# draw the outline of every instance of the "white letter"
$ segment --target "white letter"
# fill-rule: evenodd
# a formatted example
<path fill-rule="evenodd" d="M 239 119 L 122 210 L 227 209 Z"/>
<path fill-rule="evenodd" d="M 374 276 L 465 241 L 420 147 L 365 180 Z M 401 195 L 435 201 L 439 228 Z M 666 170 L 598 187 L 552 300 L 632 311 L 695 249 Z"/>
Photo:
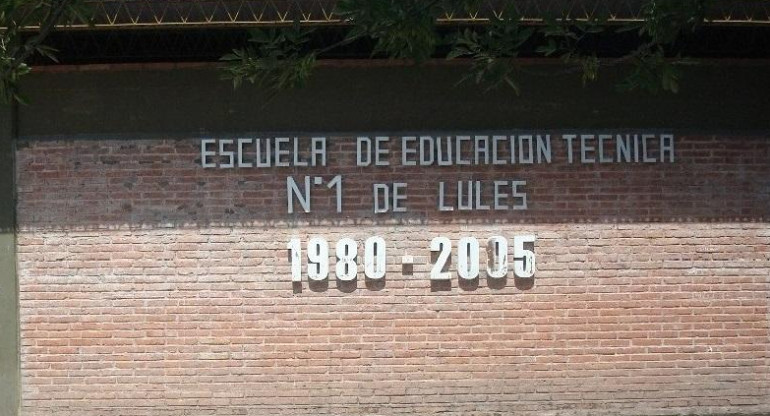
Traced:
<path fill-rule="evenodd" d="M 630 135 L 626 135 L 625 140 L 622 135 L 618 134 L 616 137 L 616 157 L 618 162 L 631 163 Z"/>
<path fill-rule="evenodd" d="M 523 135 L 518 137 L 519 163 L 530 164 L 534 163 L 534 156 L 533 139 L 531 135 Z M 525 139 L 527 142 L 527 154 L 525 158 L 524 154 L 524 143 Z"/>
<path fill-rule="evenodd" d="M 233 139 L 223 139 L 219 141 L 219 152 L 220 156 L 226 156 L 228 161 L 227 163 L 222 163 L 218 166 L 221 168 L 233 168 L 235 164 L 235 155 L 233 151 L 225 151 L 225 145 L 233 144 Z"/>
<path fill-rule="evenodd" d="M 389 161 L 388 159 L 389 155 L 389 149 L 387 148 L 390 138 L 386 136 L 377 136 L 375 139 L 375 166 L 389 166 Z M 380 147 L 384 145 L 386 147 Z M 385 159 L 381 159 L 382 156 Z"/>
<path fill-rule="evenodd" d="M 209 144 L 213 144 L 217 141 L 214 139 L 201 139 L 201 164 L 203 168 L 211 168 L 216 167 L 216 162 L 208 163 L 208 157 L 217 155 L 215 151 L 209 151 L 207 148 Z"/>
<path fill-rule="evenodd" d="M 310 211 L 310 177 L 305 175 L 305 194 L 303 196 L 292 176 L 287 177 L 288 209 L 288 213 L 294 213 L 293 198 L 295 194 L 301 206 L 306 213 Z"/>
<path fill-rule="evenodd" d="M 408 147 L 408 143 L 417 141 L 415 136 L 403 136 L 402 139 L 402 166 L 416 166 L 416 160 L 409 160 L 408 156 L 416 154 L 416 149 Z"/>
<path fill-rule="evenodd" d="M 436 138 L 437 142 L 437 164 L 440 166 L 451 166 L 453 162 L 452 155 L 452 145 L 451 136 L 446 136 L 446 149 L 442 148 L 442 138 L 443 137 L 439 136 Z M 444 152 L 445 150 L 446 158 L 443 157 Z"/>
<path fill-rule="evenodd" d="M 439 200 L 438 207 L 439 211 L 453 211 L 454 208 L 450 206 L 446 206 L 445 203 L 445 183 L 443 182 L 439 182 Z"/>
<path fill-rule="evenodd" d="M 431 136 L 420 136 L 420 166 L 428 166 L 434 164 L 435 152 L 435 144 Z"/>
<path fill-rule="evenodd" d="M 643 134 L 642 137 L 642 144 L 643 162 L 646 163 L 652 163 L 656 162 L 655 158 L 649 157 L 647 152 L 648 146 L 648 140 L 653 138 L 654 140 L 655 136 L 651 134 Z"/>
<path fill-rule="evenodd" d="M 504 205 L 500 204 L 500 200 L 503 198 L 507 198 L 508 194 L 500 192 L 500 187 L 503 186 L 508 185 L 508 181 L 494 181 L 494 210 L 509 210 L 507 203 Z"/>
<path fill-rule="evenodd" d="M 300 139 L 294 136 L 293 141 L 293 165 L 296 166 L 308 166 L 308 164 L 306 160 L 301 160 L 300 157 L 299 143 Z"/>
<path fill-rule="evenodd" d="M 366 137 L 357 137 L 357 166 L 369 166 L 371 163 L 371 142 L 370 138 Z"/>
<path fill-rule="evenodd" d="M 474 136 L 474 142 L 475 146 L 474 159 L 476 165 L 480 164 L 482 160 L 483 160 L 483 164 L 489 164 L 489 136 Z M 483 159 L 482 159 L 481 155 L 483 155 Z"/>
<path fill-rule="evenodd" d="M 605 158 L 604 154 L 605 140 L 611 140 L 613 136 L 609 135 L 599 135 L 598 140 L 599 159 L 600 163 L 611 163 L 613 160 L 610 158 Z"/>
<path fill-rule="evenodd" d="M 336 187 L 336 212 L 342 212 L 342 175 L 337 175 L 327 184 L 327 188 L 332 189 L 330 188 Z"/>
<path fill-rule="evenodd" d="M 515 210 L 527 210 L 527 196 L 525 192 L 520 193 L 518 187 L 519 186 L 526 186 L 526 181 L 511 181 L 512 189 L 512 198 L 521 198 L 522 202 L 518 205 L 514 205 L 513 208 Z"/>
<path fill-rule="evenodd" d="M 318 166 L 317 160 L 320 156 L 321 160 L 321 166 L 326 166 L 327 161 L 326 150 L 326 137 L 312 137 L 311 140 L 311 158 L 313 166 Z"/>
<path fill-rule="evenodd" d="M 405 191 L 407 184 L 405 183 L 393 183 L 393 197 L 392 208 L 393 212 L 406 212 L 407 208 L 400 203 L 400 201 L 405 201 L 407 198 Z"/>
<path fill-rule="evenodd" d="M 271 141 L 269 138 L 265 139 L 261 139 L 255 139 L 256 149 L 256 165 L 258 168 L 265 167 L 270 167 L 272 162 L 271 145 Z M 263 153 L 261 148 L 263 140 L 265 141 L 265 150 Z M 264 154 L 264 158 L 261 156 Z"/>
<path fill-rule="evenodd" d="M 240 138 L 237 141 L 237 165 L 240 169 L 241 167 L 245 168 L 249 168 L 253 166 L 251 162 L 244 162 L 243 157 L 243 150 L 244 144 L 250 144 L 254 141 L 252 139 Z"/>
<path fill-rule="evenodd" d="M 594 147 L 587 144 L 587 140 L 594 140 L 595 136 L 593 135 L 580 135 L 581 145 L 581 163 L 594 163 L 595 161 L 594 157 L 589 158 L 587 154 L 594 151 Z"/>
<path fill-rule="evenodd" d="M 568 161 L 569 163 L 573 163 L 573 140 L 578 136 L 571 134 L 569 135 L 563 135 L 561 138 L 567 142 L 566 145 L 568 156 Z"/>
<path fill-rule="evenodd" d="M 491 206 L 487 205 L 483 205 L 481 201 L 482 193 L 482 188 L 481 181 L 476 181 L 475 184 L 476 188 L 475 193 L 476 210 L 489 210 Z"/>
<path fill-rule="evenodd" d="M 537 135 L 537 144 L 538 158 L 537 156 L 538 163 L 542 163 L 542 160 L 545 159 L 547 163 L 551 163 L 552 158 L 551 143 L 551 139 L 550 135 L 545 135 L 545 139 L 544 141 L 541 135 Z"/>
<path fill-rule="evenodd" d="M 385 184 L 373 184 L 374 209 L 374 213 L 384 213 L 389 211 L 389 187 Z M 380 206 L 380 193 L 384 194 L 384 198 L 381 200 L 384 201 L 384 206 Z"/>
<path fill-rule="evenodd" d="M 465 210 L 469 211 L 473 209 L 473 181 L 458 181 L 457 196 L 458 194 L 457 202 L 458 210 Z M 463 183 L 467 183 L 467 198 L 468 199 L 464 200 L 463 193 Z"/>
<path fill-rule="evenodd" d="M 507 139 L 507 136 L 493 136 L 492 143 L 492 154 L 493 152 L 492 161 L 492 165 L 501 165 L 505 164 L 505 160 L 499 158 L 499 150 L 498 143 Z"/>
<path fill-rule="evenodd" d="M 670 164 L 674 162 L 674 136 L 670 134 L 665 134 L 661 136 L 661 150 L 660 152 L 661 162 L 665 162 L 665 155 L 668 154 Z"/>
<path fill-rule="evenodd" d="M 462 158 L 462 143 L 465 141 L 470 141 L 470 136 L 456 136 L 455 149 L 456 154 L 455 155 L 457 165 L 470 165 L 470 161 L 466 160 Z"/>
<path fill-rule="evenodd" d="M 639 162 L 640 149 L 639 148 L 639 138 L 638 134 L 633 136 L 634 140 L 634 160 L 635 162 Z"/>
<path fill-rule="evenodd" d="M 289 137 L 279 137 L 275 139 L 275 161 L 276 159 L 275 166 L 278 167 L 289 167 L 289 160 L 282 160 L 282 156 L 288 158 L 289 154 L 289 150 L 282 148 L 282 144 L 288 145 L 289 141 Z"/>

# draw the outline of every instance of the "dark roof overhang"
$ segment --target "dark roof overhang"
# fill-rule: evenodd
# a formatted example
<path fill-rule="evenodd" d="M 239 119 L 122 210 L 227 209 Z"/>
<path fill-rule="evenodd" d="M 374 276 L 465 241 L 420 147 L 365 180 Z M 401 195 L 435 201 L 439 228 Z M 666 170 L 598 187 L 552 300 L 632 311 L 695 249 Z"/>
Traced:
<path fill-rule="evenodd" d="M 62 29 L 110 29 L 184 27 L 228 27 L 286 25 L 297 21 L 306 25 L 344 25 L 345 23 L 335 11 L 336 0 L 98 0 L 91 0 L 92 24 L 78 22 Z M 561 16 L 565 11 L 572 18 L 606 17 L 609 24 L 640 20 L 642 0 L 520 0 L 512 3 L 517 13 L 527 21 L 536 24 L 546 16 Z M 770 0 L 707 0 L 709 4 L 708 23 L 714 25 L 770 25 Z M 493 16 L 502 14 L 504 1 L 486 0 L 475 13 L 458 13 L 442 15 L 438 21 L 447 24 L 483 23 Z"/>
<path fill-rule="evenodd" d="M 296 23 L 316 27 L 313 37 L 313 46 L 333 44 L 344 37 L 347 24 L 335 11 L 337 0 L 86 0 L 90 7 L 89 23 L 81 22 L 59 27 L 46 41 L 59 51 L 57 55 L 62 64 L 173 62 L 211 62 L 247 43 L 248 29 L 291 25 Z M 770 0 L 705 0 L 708 4 L 707 25 L 682 48 L 689 56 L 713 58 L 770 58 Z M 439 17 L 439 29 L 447 31 L 466 25 L 484 25 L 492 17 L 502 15 L 504 3 L 515 5 L 515 11 L 527 24 L 540 25 L 545 17 L 557 17 L 567 13 L 570 19 L 603 18 L 610 25 L 621 25 L 642 19 L 642 6 L 647 0 L 484 0 L 479 10 L 472 13 L 447 14 Z M 633 34 L 620 34 L 610 31 L 596 40 L 595 45 L 600 56 L 619 56 L 639 44 Z M 371 45 L 359 42 L 323 55 L 323 59 L 371 58 Z M 525 48 L 519 56 L 523 58 L 538 56 Z M 54 64 L 39 57 L 34 64 L 39 65 Z"/>

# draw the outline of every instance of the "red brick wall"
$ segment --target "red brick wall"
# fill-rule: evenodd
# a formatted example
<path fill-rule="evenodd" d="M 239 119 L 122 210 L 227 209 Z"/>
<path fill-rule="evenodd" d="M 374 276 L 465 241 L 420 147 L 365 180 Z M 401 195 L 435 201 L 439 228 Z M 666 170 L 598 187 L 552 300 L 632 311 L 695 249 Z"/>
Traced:
<path fill-rule="evenodd" d="M 559 159 L 548 165 L 446 168 L 354 167 L 353 139 L 331 139 L 328 168 L 201 169 L 198 140 L 96 141 L 32 142 L 17 151 L 23 414 L 148 414 L 452 413 L 611 414 L 739 413 L 770 412 L 770 141 L 763 137 L 698 137 L 678 136 L 674 164 L 568 164 Z M 450 284 L 431 284 L 429 241 L 436 236 L 485 238 L 535 233 L 538 268 L 534 281 L 510 278 L 500 283 L 484 278 L 461 284 L 455 274 Z M 388 241 L 389 267 L 384 283 L 368 281 L 360 272 L 358 281 L 292 285 L 285 247 L 291 237 L 323 236 L 332 243 L 345 236 L 361 241 L 376 234 Z M 436 182 L 464 179 L 527 180 L 528 211 L 441 213 L 435 209 Z M 285 176 L 344 174 L 345 211 L 333 213 L 331 197 L 316 197 L 311 214 L 286 215 Z M 375 216 L 370 206 L 373 181 L 407 181 L 409 213 Z M 416 256 L 412 273 L 396 263 L 405 252 Z M 563 155 L 563 144 L 555 139 L 554 155 Z"/>

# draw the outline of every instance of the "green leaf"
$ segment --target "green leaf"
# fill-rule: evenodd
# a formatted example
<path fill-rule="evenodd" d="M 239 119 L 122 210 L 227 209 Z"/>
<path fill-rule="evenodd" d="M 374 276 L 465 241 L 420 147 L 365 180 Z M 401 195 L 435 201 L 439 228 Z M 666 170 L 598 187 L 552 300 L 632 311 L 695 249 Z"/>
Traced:
<path fill-rule="evenodd" d="M 504 81 L 514 90 L 517 95 L 520 95 L 520 89 L 518 85 L 513 80 L 513 79 L 508 76 L 506 76 L 505 78 L 504 76 Z"/>
<path fill-rule="evenodd" d="M 551 56 L 557 52 L 558 48 L 555 42 L 551 39 L 549 39 L 548 44 L 544 45 L 541 46 L 536 49 L 536 52 L 541 54 L 545 56 Z"/>
<path fill-rule="evenodd" d="M 472 53 L 469 49 L 460 46 L 456 46 L 447 54 L 446 59 L 450 60 L 453 59 L 463 56 L 471 55 Z"/>
<path fill-rule="evenodd" d="M 436 31 L 436 20 L 442 11 L 440 7 L 432 7 L 433 2 L 427 2 L 423 0 L 401 0 L 397 1 L 373 0 L 340 0 L 337 5 L 337 13 L 353 26 L 351 38 L 367 37 L 375 41 L 373 54 L 382 54 L 390 58 L 403 59 L 411 59 L 417 62 L 422 62 L 432 56 L 440 39 Z"/>

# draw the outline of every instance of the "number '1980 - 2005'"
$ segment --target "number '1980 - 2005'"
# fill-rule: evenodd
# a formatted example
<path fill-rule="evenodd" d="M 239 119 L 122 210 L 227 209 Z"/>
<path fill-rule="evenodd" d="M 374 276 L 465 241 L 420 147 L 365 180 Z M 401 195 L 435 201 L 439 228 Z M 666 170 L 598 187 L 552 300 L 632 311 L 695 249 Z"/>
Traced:
<path fill-rule="evenodd" d="M 462 237 L 457 243 L 457 274 L 461 279 L 472 280 L 478 278 L 480 273 L 480 253 L 481 249 L 478 239 L 471 237 Z M 328 278 L 330 270 L 329 243 L 325 238 L 313 237 L 307 243 L 307 275 L 310 280 L 321 281 Z M 337 241 L 335 248 L 336 261 L 334 265 L 336 278 L 345 281 L 355 280 L 358 273 L 358 243 L 350 238 L 343 238 Z M 387 260 L 387 244 L 382 237 L 374 236 L 366 239 L 364 243 L 364 273 L 367 279 L 381 279 L 385 276 Z M 498 279 L 506 277 L 509 272 L 509 241 L 501 236 L 493 236 L 487 240 L 487 261 L 486 274 L 488 278 Z M 535 254 L 533 250 L 525 248 L 525 244 L 534 244 L 537 238 L 533 235 L 513 236 L 513 274 L 519 278 L 533 278 L 535 271 Z M 452 246 L 450 238 L 441 236 L 433 239 L 430 244 L 430 251 L 436 254 L 436 259 L 431 269 L 430 276 L 432 280 L 451 280 L 452 274 L 448 269 Z M 292 238 L 288 244 L 292 281 L 299 283 L 302 279 L 302 264 L 303 258 L 300 238 Z"/>

